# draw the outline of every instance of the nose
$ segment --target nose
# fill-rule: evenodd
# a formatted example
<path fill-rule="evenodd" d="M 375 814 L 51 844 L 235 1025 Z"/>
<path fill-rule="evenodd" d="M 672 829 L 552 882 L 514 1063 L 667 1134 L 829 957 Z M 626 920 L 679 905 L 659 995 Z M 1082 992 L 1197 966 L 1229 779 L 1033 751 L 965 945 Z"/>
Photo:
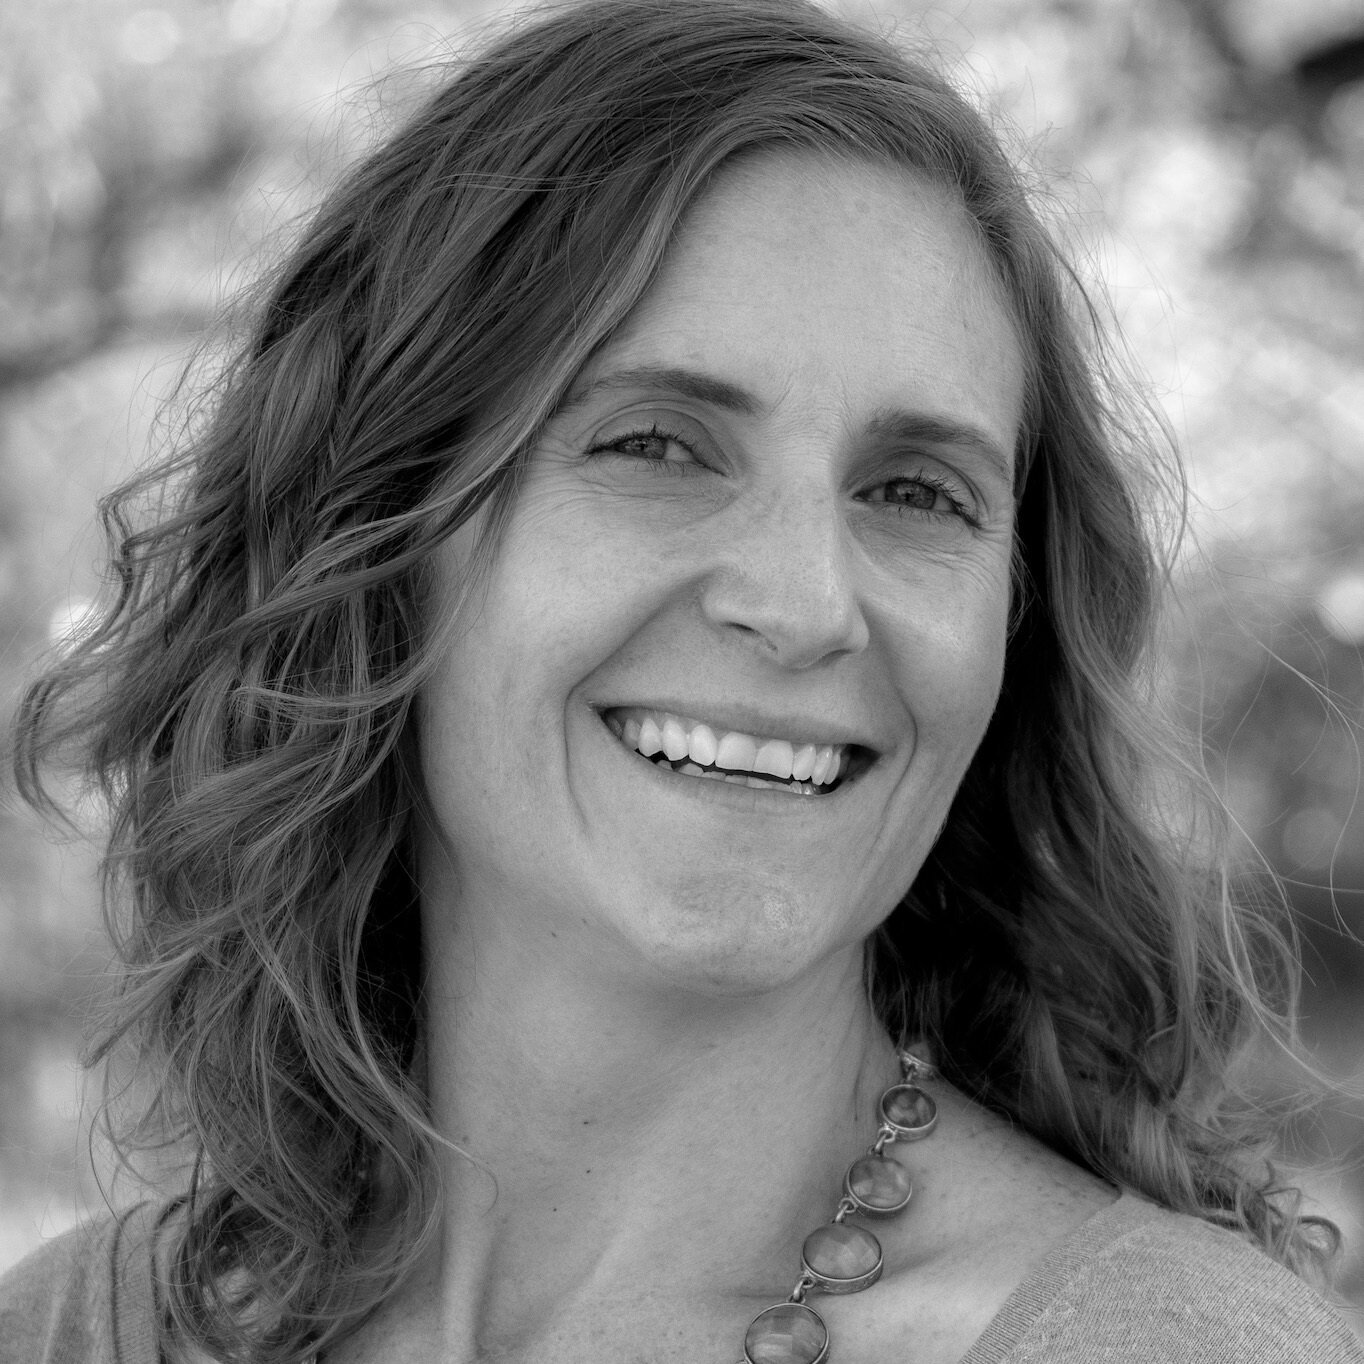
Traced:
<path fill-rule="evenodd" d="M 801 670 L 866 649 L 870 633 L 854 572 L 854 553 L 835 492 L 806 485 L 761 498 L 740 499 L 718 530 L 723 540 L 703 587 L 702 610 L 713 627 L 742 637 L 783 668 Z"/>

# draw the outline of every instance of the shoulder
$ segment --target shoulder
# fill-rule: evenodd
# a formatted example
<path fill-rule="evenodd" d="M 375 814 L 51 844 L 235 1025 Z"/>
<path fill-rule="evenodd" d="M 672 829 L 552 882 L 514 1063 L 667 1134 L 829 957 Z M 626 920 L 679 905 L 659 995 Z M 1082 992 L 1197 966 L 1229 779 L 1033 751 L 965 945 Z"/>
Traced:
<path fill-rule="evenodd" d="M 1339 1313 L 1298 1277 L 1232 1233 L 1199 1220 L 1167 1212 L 1129 1193 L 1085 1224 L 1024 1282 L 964 1364 L 1097 1364 L 1101 1361 L 1138 1361 L 1153 1364 L 1364 1364 L 1364 1350 Z"/>
<path fill-rule="evenodd" d="M 163 1211 L 150 1203 L 75 1229 L 44 1244 L 0 1278 L 0 1364 L 156 1364 L 155 1301 L 152 1267 L 152 1245 Z"/>

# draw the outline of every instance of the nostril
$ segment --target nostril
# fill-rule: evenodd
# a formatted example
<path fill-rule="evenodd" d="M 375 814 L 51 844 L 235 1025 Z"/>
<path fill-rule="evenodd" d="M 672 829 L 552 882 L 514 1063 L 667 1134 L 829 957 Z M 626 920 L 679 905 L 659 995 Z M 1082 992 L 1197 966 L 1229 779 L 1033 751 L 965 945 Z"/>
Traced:
<path fill-rule="evenodd" d="M 716 573 L 705 585 L 701 599 L 703 613 L 713 626 L 756 647 L 760 641 L 764 657 L 773 658 L 787 669 L 802 670 L 835 657 L 862 652 L 870 642 L 870 630 L 859 595 L 846 573 L 835 571 L 822 573 L 803 556 L 787 556 L 779 573 L 773 572 L 760 581 L 756 573 L 745 573 L 734 567 Z"/>

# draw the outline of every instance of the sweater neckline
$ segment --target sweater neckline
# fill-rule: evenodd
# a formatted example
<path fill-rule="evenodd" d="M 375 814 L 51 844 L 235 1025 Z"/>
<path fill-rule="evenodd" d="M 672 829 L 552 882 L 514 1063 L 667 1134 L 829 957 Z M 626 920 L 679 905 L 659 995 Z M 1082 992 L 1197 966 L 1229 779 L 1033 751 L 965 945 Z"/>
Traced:
<path fill-rule="evenodd" d="M 1057 1245 L 1024 1277 L 958 1364 L 1007 1364 L 1008 1355 L 1082 1268 L 1117 1239 L 1160 1216 L 1159 1208 L 1127 1190 L 1121 1190 L 1115 1201 L 1097 1211 Z M 120 1220 L 115 1246 L 115 1256 L 136 1255 L 136 1264 L 115 1267 L 115 1282 L 124 1288 L 111 1296 L 116 1306 L 113 1325 L 119 1364 L 150 1364 L 157 1359 L 156 1326 L 159 1314 L 154 1270 L 160 1233 L 179 1208 L 178 1200 L 166 1205 L 142 1203 Z"/>
<path fill-rule="evenodd" d="M 1128 1190 L 1122 1189 L 1115 1200 L 1093 1214 L 1055 1247 L 1024 1277 L 958 1364 L 1003 1364 L 1028 1330 L 1073 1281 L 1078 1272 L 1121 1237 L 1161 1216 L 1160 1208 Z"/>

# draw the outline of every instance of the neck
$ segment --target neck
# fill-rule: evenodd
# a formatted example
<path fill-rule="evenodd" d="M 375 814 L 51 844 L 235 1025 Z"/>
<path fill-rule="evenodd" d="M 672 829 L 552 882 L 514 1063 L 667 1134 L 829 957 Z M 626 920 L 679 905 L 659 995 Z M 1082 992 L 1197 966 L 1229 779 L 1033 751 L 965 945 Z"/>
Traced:
<path fill-rule="evenodd" d="M 853 949 L 784 986 L 741 997 L 643 983 L 568 952 L 500 951 L 486 942 L 445 943 L 428 986 L 427 1066 L 433 1120 L 468 1157 L 449 1151 L 442 1171 L 445 1221 L 438 1279 L 444 1322 L 480 1323 L 473 1334 L 509 1340 L 564 1301 L 610 1298 L 615 1283 L 630 1283 L 637 1295 L 653 1272 L 658 1291 L 704 1300 L 722 1289 L 771 1301 L 789 1291 L 793 1257 L 806 1230 L 832 1211 L 842 1173 L 875 1131 L 874 1104 L 896 1072 L 893 1050 L 864 998 L 860 952 Z"/>

